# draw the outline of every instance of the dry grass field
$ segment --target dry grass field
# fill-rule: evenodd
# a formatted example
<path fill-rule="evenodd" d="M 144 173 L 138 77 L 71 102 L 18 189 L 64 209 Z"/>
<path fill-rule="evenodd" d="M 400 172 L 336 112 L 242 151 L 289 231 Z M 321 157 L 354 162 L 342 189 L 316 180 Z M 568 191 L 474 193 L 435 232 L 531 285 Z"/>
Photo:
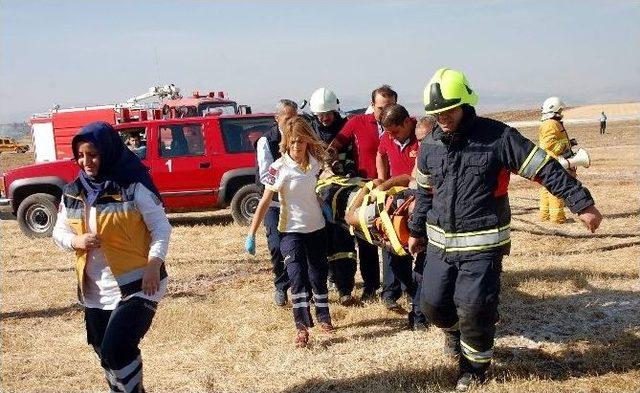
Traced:
<path fill-rule="evenodd" d="M 312 330 L 309 349 L 295 349 L 291 309 L 274 307 L 268 253 L 263 235 L 259 236 L 256 258 L 242 252 L 246 228 L 235 226 L 227 212 L 171 215 L 174 231 L 167 263 L 171 281 L 168 295 L 160 305 L 153 326 L 141 344 L 145 362 L 145 385 L 150 392 L 426 392 L 451 390 L 455 382 L 456 363 L 440 355 L 443 338 L 436 327 L 417 334 L 406 328 L 406 316 L 386 310 L 379 302 L 356 307 L 338 306 L 335 292 L 331 296 L 331 312 L 337 331 L 331 337 Z M 640 248 L 640 121 L 610 122 L 607 136 L 601 137 L 596 123 L 568 129 L 592 154 L 592 167 L 578 171 L 580 179 L 590 188 L 605 219 L 595 236 L 574 220 L 560 226 L 537 222 L 537 185 L 513 177 L 510 191 L 513 213 L 513 254 L 505 259 L 499 324 L 491 379 L 481 390 L 488 392 L 637 392 L 640 388 L 640 287 L 638 279 Z M 5 216 L 1 223 L 1 390 L 15 392 L 78 392 L 107 390 L 99 365 L 85 338 L 82 310 L 76 305 L 72 255 L 58 250 L 50 239 L 28 239 L 19 231 L 17 223 Z M 2 170 L 17 165 L 28 156 L 1 155 Z M 536 128 L 521 129 L 527 136 L 535 138 Z"/>

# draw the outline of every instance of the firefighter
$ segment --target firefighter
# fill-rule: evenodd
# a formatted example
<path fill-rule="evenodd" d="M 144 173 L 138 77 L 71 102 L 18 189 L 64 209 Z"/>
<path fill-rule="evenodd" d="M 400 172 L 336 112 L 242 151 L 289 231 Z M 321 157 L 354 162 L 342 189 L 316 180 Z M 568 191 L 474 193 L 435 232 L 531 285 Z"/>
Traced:
<path fill-rule="evenodd" d="M 437 71 L 425 88 L 424 97 L 426 114 L 435 114 L 438 125 L 422 142 L 418 160 L 416 205 L 409 225 L 411 233 L 408 244 L 411 253 L 416 253 L 426 248 L 426 260 L 421 297 L 421 307 L 430 322 L 441 328 L 445 334 L 445 352 L 458 356 L 460 370 L 456 390 L 465 391 L 472 385 L 482 382 L 492 359 L 503 256 L 509 253 L 510 245 L 510 210 L 507 192 L 510 170 L 526 178 L 539 181 L 555 195 L 564 198 L 571 211 L 578 214 L 580 219 L 592 233 L 597 229 L 602 218 L 589 192 L 555 160 L 514 129 L 498 121 L 477 116 L 474 107 L 478 99 L 463 73 L 455 70 L 443 68 Z"/>
<path fill-rule="evenodd" d="M 329 263 L 329 281 L 338 291 L 340 304 L 347 306 L 355 304 L 355 300 L 352 295 L 355 283 L 355 275 L 357 269 L 355 247 L 355 243 L 353 238 L 346 229 L 337 224 L 328 221 L 326 226 L 328 243 L 327 256 Z M 339 115 L 339 100 L 333 91 L 325 87 L 321 87 L 313 92 L 310 99 L 310 108 L 318 123 L 317 131 L 320 138 L 325 144 L 330 144 L 343 127 L 347 120 Z M 342 175 L 351 167 L 355 167 L 348 148 L 345 152 L 339 154 L 336 161 L 332 165 L 332 169 Z"/>
<path fill-rule="evenodd" d="M 562 122 L 564 103 L 557 97 L 549 97 L 543 103 L 541 109 L 541 124 L 539 128 L 539 146 L 545 150 L 549 155 L 555 158 L 562 156 L 568 159 L 572 154 L 570 140 Z M 551 222 L 559 224 L 564 223 L 566 219 L 564 209 L 564 199 L 553 196 L 545 187 L 540 188 L 540 199 L 539 203 L 540 217 L 542 221 L 550 220 Z M 575 169 L 570 172 L 575 177 Z"/>

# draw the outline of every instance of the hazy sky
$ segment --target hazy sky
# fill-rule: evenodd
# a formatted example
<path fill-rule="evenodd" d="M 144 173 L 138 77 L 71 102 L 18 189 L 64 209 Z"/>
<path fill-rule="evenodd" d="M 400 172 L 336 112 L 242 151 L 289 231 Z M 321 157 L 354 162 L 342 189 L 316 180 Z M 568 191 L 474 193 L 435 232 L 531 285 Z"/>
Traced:
<path fill-rule="evenodd" d="M 568 105 L 603 102 L 640 100 L 640 1 L 330 1 L 262 2 L 166 1 L 62 1 L 0 0 L 0 122 L 23 121 L 32 113 L 48 111 L 54 103 L 66 106 L 120 102 L 157 84 L 174 83 L 188 94 L 193 91 L 223 90 L 242 103 L 251 104 L 255 110 L 271 110 L 277 98 L 304 99 L 320 86 L 331 87 L 341 99 L 343 110 L 367 105 L 371 89 L 388 82 L 397 90 L 403 103 L 416 115 L 421 109 L 422 91 L 435 70 L 444 66 L 463 70 L 480 96 L 479 111 L 501 108 L 536 107 L 549 95 L 561 95 Z"/>

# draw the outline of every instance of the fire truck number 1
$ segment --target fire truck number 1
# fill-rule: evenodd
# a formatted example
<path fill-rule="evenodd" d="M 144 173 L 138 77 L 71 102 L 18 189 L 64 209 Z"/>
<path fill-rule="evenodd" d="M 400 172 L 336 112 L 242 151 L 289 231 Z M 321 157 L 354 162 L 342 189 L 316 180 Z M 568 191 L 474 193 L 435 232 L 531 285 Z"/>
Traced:
<path fill-rule="evenodd" d="M 169 160 L 164 164 L 168 167 L 168 171 L 171 172 L 172 172 L 172 160 L 171 159 Z"/>

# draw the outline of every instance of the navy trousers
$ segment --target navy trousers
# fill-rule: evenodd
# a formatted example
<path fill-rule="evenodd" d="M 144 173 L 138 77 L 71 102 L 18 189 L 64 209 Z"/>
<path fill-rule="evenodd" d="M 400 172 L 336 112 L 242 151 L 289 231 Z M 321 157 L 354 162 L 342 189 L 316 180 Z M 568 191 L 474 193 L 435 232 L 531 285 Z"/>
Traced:
<path fill-rule="evenodd" d="M 324 228 L 310 233 L 281 233 L 280 246 L 286 268 L 290 281 L 292 307 L 295 324 L 297 328 L 306 328 L 314 326 L 310 311 L 310 303 L 311 295 L 307 290 L 312 289 L 317 321 L 331 323 L 329 311 L 327 282 L 328 268 L 326 249 L 326 232 Z"/>
<path fill-rule="evenodd" d="M 90 308 L 85 308 L 85 322 L 88 342 L 94 349 L 100 359 L 111 392 L 144 392 L 142 381 L 142 364 L 141 353 L 138 347 L 139 343 L 150 327 L 158 305 L 155 302 L 137 297 L 132 297 L 127 300 L 119 302 L 115 310 L 106 310 Z"/>
<path fill-rule="evenodd" d="M 502 269 L 502 255 L 478 254 L 477 259 L 470 258 L 465 260 L 458 258 L 450 260 L 445 253 L 429 245 L 427 251 L 427 257 L 424 269 L 421 303 L 422 310 L 430 322 L 450 332 L 459 330 L 461 342 L 460 368 L 464 372 L 484 373 L 492 359 L 496 323 L 498 319 L 498 310 L 500 287 L 500 276 Z"/>
<path fill-rule="evenodd" d="M 380 295 L 382 299 L 391 299 L 396 300 L 400 298 L 404 289 L 412 298 L 415 294 L 415 286 L 412 275 L 412 266 L 413 262 L 411 256 L 400 257 L 383 248 L 382 251 L 382 264 L 383 268 L 382 277 L 382 290 Z"/>
<path fill-rule="evenodd" d="M 264 218 L 264 225 L 266 230 L 267 242 L 271 258 L 274 286 L 279 290 L 286 292 L 289 287 L 289 278 L 283 262 L 283 258 L 280 248 L 281 235 L 278 230 L 279 214 L 280 210 L 279 207 L 269 207 Z"/>

